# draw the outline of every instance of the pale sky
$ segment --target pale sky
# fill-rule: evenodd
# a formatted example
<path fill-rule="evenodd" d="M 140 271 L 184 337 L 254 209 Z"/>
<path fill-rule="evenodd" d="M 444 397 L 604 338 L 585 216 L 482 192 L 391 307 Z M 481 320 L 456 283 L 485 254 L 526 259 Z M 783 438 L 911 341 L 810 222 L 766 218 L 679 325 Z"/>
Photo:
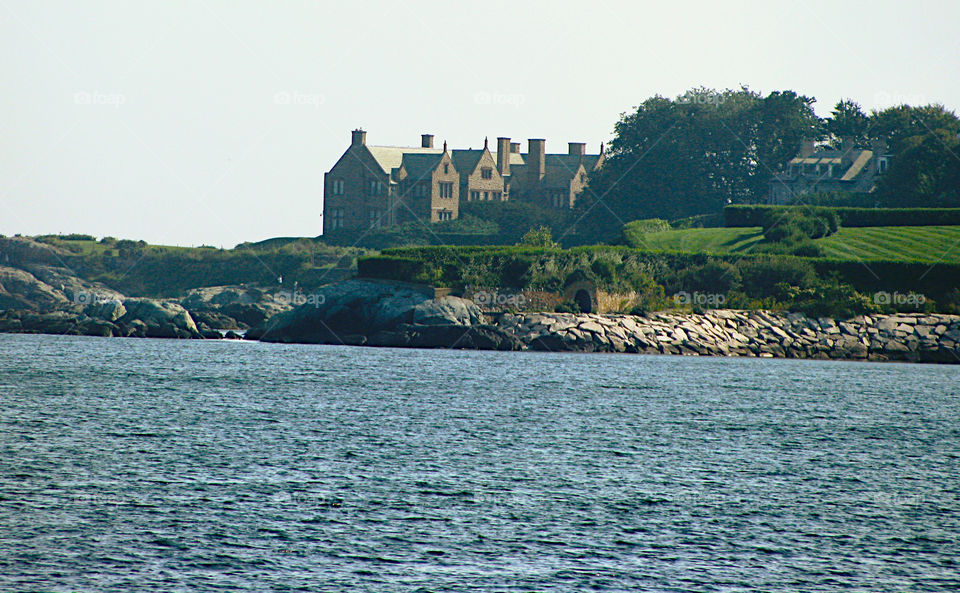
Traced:
<path fill-rule="evenodd" d="M 429 1 L 350 2 L 318 0 L 82 0 L 0 0 L 0 234 L 85 233 L 166 244 L 222 246 L 280 236 L 316 236 L 322 232 L 322 177 L 349 145 L 351 128 L 364 127 L 370 144 L 418 145 L 420 133 L 432 133 L 454 147 L 481 147 L 484 137 L 510 136 L 524 145 L 528 137 L 546 137 L 548 152 L 565 152 L 567 141 L 585 141 L 591 153 L 610 138 L 619 115 L 653 95 L 678 96 L 691 87 L 738 88 L 742 83 L 761 93 L 787 89 L 818 98 L 817 113 L 825 116 L 836 101 L 849 96 L 868 110 L 898 104 L 941 103 L 960 110 L 960 1 L 699 1 L 649 2 L 612 0 L 481 2 Z"/>

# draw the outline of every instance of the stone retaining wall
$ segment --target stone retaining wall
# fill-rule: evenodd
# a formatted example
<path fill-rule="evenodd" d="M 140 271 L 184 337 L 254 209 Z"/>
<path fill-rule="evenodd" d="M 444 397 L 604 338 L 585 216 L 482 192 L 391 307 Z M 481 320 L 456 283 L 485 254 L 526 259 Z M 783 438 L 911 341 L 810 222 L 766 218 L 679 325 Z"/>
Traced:
<path fill-rule="evenodd" d="M 688 314 L 653 313 L 645 316 L 547 313 L 502 314 L 495 321 L 496 327 L 517 338 L 530 349 L 548 351 L 625 352 L 664 354 L 832 359 L 888 360 L 920 362 L 960 363 L 960 315 L 915 314 L 863 316 L 839 322 L 826 318 L 815 319 L 799 313 L 779 313 L 764 311 L 713 310 L 702 315 Z"/>

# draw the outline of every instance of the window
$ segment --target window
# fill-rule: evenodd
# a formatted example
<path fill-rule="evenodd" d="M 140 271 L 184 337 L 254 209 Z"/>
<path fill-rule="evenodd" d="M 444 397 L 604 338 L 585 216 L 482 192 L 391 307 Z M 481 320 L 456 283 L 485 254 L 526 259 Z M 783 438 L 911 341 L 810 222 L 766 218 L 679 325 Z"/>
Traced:
<path fill-rule="evenodd" d="M 493 192 L 493 199 L 497 201 L 501 201 L 502 199 L 502 192 Z"/>
<path fill-rule="evenodd" d="M 334 195 L 343 195 L 344 191 L 344 181 L 340 179 L 334 179 L 332 182 L 332 186 L 331 190 Z"/>
<path fill-rule="evenodd" d="M 480 197 L 480 192 L 478 191 L 471 191 L 470 194 L 470 200 L 473 201 L 479 201 Z"/>
<path fill-rule="evenodd" d="M 440 210 L 442 211 L 438 211 L 438 221 L 452 220 L 452 212 L 450 211 Z"/>
<path fill-rule="evenodd" d="M 566 206 L 566 202 L 565 195 L 561 192 L 552 194 L 552 203 L 555 208 L 561 208 Z"/>
<path fill-rule="evenodd" d="M 440 182 L 439 185 L 439 192 L 441 198 L 453 198 L 453 182 Z"/>
<path fill-rule="evenodd" d="M 449 174 L 449 164 L 444 163 L 444 174 Z"/>
<path fill-rule="evenodd" d="M 331 212 L 331 216 L 332 216 L 330 228 L 333 229 L 344 228 L 344 209 L 333 209 Z"/>
<path fill-rule="evenodd" d="M 481 169 L 481 175 L 482 179 L 492 179 L 492 168 L 486 167 Z"/>
<path fill-rule="evenodd" d="M 381 225 L 381 219 L 382 213 L 378 210 L 369 210 L 369 228 L 379 228 Z"/>

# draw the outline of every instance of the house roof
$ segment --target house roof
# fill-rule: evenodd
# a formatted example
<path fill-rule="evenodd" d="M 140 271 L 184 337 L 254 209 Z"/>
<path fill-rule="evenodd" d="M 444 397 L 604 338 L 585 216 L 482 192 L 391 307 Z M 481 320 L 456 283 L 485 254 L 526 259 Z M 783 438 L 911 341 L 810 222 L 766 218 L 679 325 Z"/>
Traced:
<path fill-rule="evenodd" d="M 863 150 L 855 159 L 853 163 L 841 179 L 841 181 L 847 181 L 852 180 L 860 174 L 873 156 L 873 152 L 869 150 Z"/>
<path fill-rule="evenodd" d="M 454 149 L 451 155 L 454 165 L 458 172 L 468 174 L 474 171 L 483 154 L 484 150 L 480 149 Z"/>
<path fill-rule="evenodd" d="M 430 177 L 431 173 L 438 165 L 445 154 L 441 151 L 430 153 L 406 153 L 402 155 L 402 166 L 406 171 L 409 177 L 415 180 L 424 179 Z"/>
<path fill-rule="evenodd" d="M 524 165 L 525 161 L 524 156 L 520 153 L 514 152 L 510 153 L 510 165 L 511 167 Z M 498 152 L 491 152 L 495 162 L 497 159 Z"/>
<path fill-rule="evenodd" d="M 385 173 L 389 174 L 403 163 L 404 158 L 407 154 L 430 155 L 439 155 L 443 153 L 443 149 L 435 148 L 407 147 L 385 146 L 376 146 L 368 145 L 367 148 L 378 163 Z"/>

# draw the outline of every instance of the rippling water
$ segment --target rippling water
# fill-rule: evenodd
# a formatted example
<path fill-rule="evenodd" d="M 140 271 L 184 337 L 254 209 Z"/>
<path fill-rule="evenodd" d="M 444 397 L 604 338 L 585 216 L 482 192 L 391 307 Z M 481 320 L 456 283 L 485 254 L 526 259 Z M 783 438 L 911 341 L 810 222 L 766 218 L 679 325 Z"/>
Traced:
<path fill-rule="evenodd" d="M 0 335 L 0 590 L 5 591 L 717 591 L 954 591 L 960 589 L 960 378 L 957 367 L 777 360 L 404 350 L 246 343 Z"/>

